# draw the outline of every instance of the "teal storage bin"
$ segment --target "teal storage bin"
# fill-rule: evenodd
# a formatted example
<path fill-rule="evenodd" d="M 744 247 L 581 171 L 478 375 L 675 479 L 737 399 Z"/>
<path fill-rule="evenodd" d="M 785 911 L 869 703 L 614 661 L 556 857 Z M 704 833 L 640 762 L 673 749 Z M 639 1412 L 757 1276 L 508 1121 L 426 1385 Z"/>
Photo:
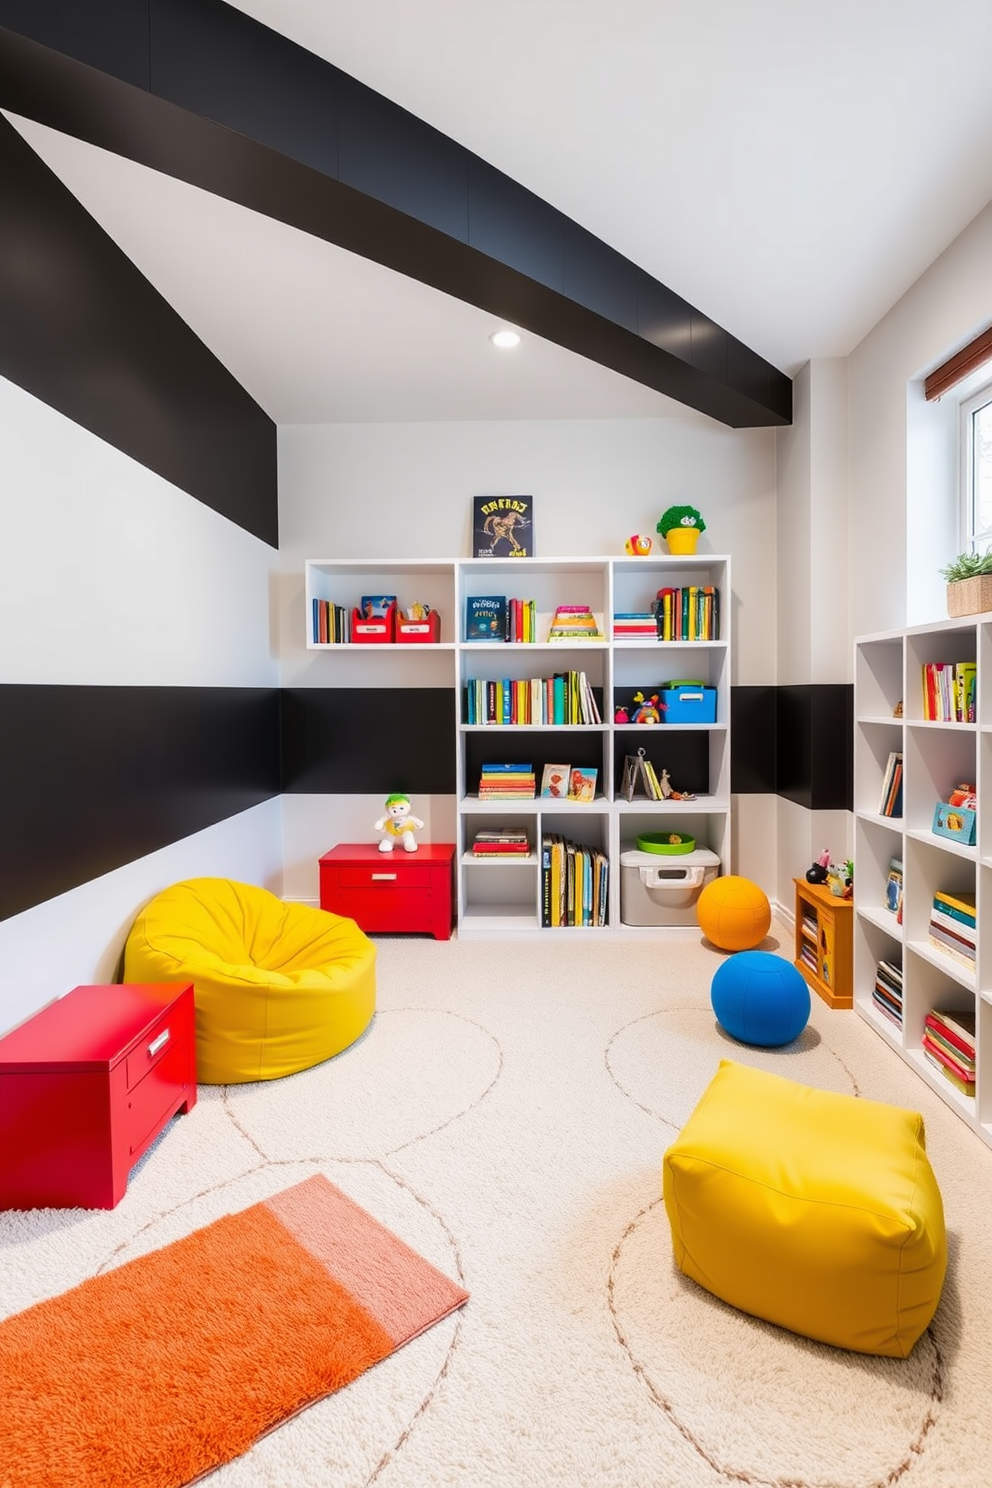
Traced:
<path fill-rule="evenodd" d="M 665 706 L 662 716 L 663 723 L 715 723 L 717 690 L 713 687 L 688 683 L 662 686 L 659 690 L 659 699 Z"/>

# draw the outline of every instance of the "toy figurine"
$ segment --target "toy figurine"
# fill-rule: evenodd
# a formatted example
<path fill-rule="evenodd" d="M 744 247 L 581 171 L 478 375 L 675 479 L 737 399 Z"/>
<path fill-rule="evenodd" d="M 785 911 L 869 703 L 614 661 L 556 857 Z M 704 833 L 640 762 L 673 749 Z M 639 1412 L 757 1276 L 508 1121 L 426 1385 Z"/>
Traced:
<path fill-rule="evenodd" d="M 661 702 L 657 693 L 652 695 L 648 698 L 641 692 L 636 692 L 633 697 L 633 701 L 637 706 L 630 721 L 636 724 L 655 724 L 660 722 L 662 712 L 667 706 Z"/>
<path fill-rule="evenodd" d="M 620 706 L 615 710 L 614 721 L 617 724 L 626 724 L 630 721 L 628 709 L 624 706 Z"/>
<path fill-rule="evenodd" d="M 806 880 L 812 884 L 822 884 L 826 883 L 830 866 L 830 856 L 829 849 L 824 849 L 819 858 L 806 872 Z"/>
<path fill-rule="evenodd" d="M 412 814 L 410 799 L 404 794 L 397 793 L 388 796 L 385 802 L 385 814 L 375 822 L 375 830 L 384 834 L 378 845 L 381 852 L 392 852 L 398 840 L 402 843 L 404 850 L 408 852 L 415 852 L 418 846 L 414 833 L 416 829 L 422 829 L 426 823 Z"/>
<path fill-rule="evenodd" d="M 653 541 L 650 536 L 635 534 L 627 539 L 625 545 L 625 553 L 630 556 L 647 556 L 651 550 Z"/>

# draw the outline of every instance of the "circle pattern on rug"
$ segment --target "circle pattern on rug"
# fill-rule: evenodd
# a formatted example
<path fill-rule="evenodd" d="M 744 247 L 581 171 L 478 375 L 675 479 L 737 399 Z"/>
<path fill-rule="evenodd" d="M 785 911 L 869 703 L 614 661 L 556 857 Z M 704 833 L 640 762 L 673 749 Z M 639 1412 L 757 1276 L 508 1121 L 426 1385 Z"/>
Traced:
<path fill-rule="evenodd" d="M 362 1484 L 373 1480 L 384 1461 L 395 1453 L 430 1406 L 436 1386 L 457 1343 L 461 1315 L 457 1313 L 435 1324 L 336 1393 L 313 1404 L 257 1441 L 249 1452 L 209 1474 L 215 1488 L 254 1488 L 285 1483 L 288 1463 L 294 1488 L 325 1488 L 328 1483 Z M 319 1171 L 449 1277 L 459 1278 L 460 1267 L 452 1238 L 438 1216 L 410 1189 L 375 1165 L 272 1162 L 207 1191 L 152 1220 L 119 1246 L 99 1269 L 105 1270 L 176 1240 L 222 1216 L 257 1203 Z"/>
<path fill-rule="evenodd" d="M 502 1065 L 499 1044 L 481 1025 L 451 1013 L 431 1008 L 378 1011 L 367 1033 L 346 1051 L 322 1064 L 284 1079 L 227 1087 L 225 1101 L 231 1119 L 263 1156 L 297 1159 L 344 1158 L 369 1160 L 384 1157 L 441 1129 L 481 1101 L 497 1079 Z"/>
<path fill-rule="evenodd" d="M 684 1007 L 664 1009 L 644 1016 L 618 1030 L 606 1048 L 607 1068 L 621 1092 L 645 1111 L 680 1130 L 688 1118 L 717 1069 L 721 1059 L 728 1059 L 819 1088 L 846 1094 L 858 1094 L 854 1078 L 839 1058 L 809 1025 L 793 1043 L 782 1048 L 754 1048 L 739 1043 L 720 1029 L 710 1008 Z"/>
<path fill-rule="evenodd" d="M 671 1258 L 671 1237 L 664 1206 L 659 1199 L 633 1223 L 616 1251 L 611 1279 L 611 1307 L 620 1344 L 656 1402 L 714 1471 L 747 1484 L 789 1484 L 796 1488 L 865 1488 L 866 1483 L 894 1482 L 914 1458 L 934 1420 L 941 1391 L 941 1361 L 928 1331 L 906 1361 L 856 1354 L 806 1339 L 731 1308 L 679 1273 Z"/>

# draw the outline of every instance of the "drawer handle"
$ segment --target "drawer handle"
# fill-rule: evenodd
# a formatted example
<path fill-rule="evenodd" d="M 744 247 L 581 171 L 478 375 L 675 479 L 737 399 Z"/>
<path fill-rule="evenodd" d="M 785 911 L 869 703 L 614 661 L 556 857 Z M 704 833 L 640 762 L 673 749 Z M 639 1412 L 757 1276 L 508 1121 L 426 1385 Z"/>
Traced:
<path fill-rule="evenodd" d="M 147 1052 L 149 1058 L 152 1058 L 161 1049 L 166 1045 L 170 1038 L 170 1031 L 167 1027 L 148 1047 Z"/>
<path fill-rule="evenodd" d="M 378 873 L 374 872 L 370 875 L 372 880 L 382 880 L 395 881 L 399 875 L 395 872 L 389 873 Z"/>

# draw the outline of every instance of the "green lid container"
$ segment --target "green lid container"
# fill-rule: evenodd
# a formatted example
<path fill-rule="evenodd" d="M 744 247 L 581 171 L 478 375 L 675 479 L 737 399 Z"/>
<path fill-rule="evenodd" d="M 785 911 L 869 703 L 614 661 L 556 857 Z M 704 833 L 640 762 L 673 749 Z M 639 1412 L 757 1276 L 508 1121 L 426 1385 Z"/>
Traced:
<path fill-rule="evenodd" d="M 690 853 L 694 851 L 696 845 L 694 837 L 674 832 L 642 834 L 636 838 L 638 848 L 643 851 L 663 855 L 677 855 Z M 675 837 L 678 841 L 671 841 Z"/>

